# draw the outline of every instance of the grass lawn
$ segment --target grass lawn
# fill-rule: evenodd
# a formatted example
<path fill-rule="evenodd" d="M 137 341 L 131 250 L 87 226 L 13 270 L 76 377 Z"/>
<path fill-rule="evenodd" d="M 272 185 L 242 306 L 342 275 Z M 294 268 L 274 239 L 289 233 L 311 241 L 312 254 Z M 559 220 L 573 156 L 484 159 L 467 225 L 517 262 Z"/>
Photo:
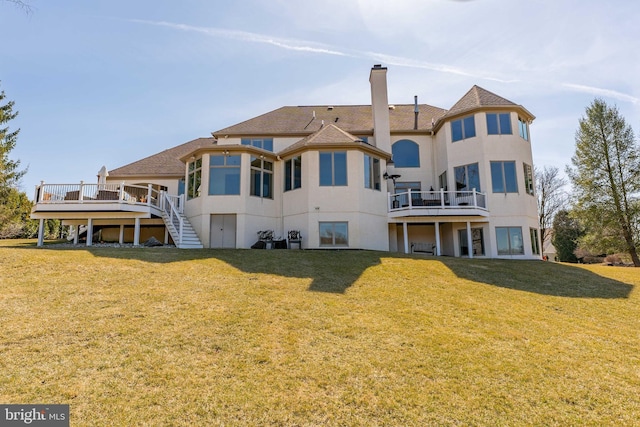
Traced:
<path fill-rule="evenodd" d="M 638 425 L 640 408 L 640 268 L 581 266 L 529 261 L 479 260 L 409 256 L 367 251 L 185 250 L 158 248 L 35 248 L 34 241 L 0 241 L 0 403 L 70 403 L 71 425 L 189 425 L 390 425 L 413 426 L 436 425 Z"/>

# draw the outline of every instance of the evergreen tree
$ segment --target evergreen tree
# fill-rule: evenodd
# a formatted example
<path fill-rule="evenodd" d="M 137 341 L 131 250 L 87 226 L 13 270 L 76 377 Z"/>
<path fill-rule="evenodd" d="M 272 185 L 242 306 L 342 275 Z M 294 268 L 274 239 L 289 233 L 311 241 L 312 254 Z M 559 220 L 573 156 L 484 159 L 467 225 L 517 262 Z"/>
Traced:
<path fill-rule="evenodd" d="M 553 234 L 552 243 L 556 250 L 559 262 L 577 262 L 577 258 L 574 252 L 578 246 L 578 242 L 583 233 L 579 224 L 578 221 L 571 217 L 567 210 L 561 210 L 555 214 L 553 225 Z"/>
<path fill-rule="evenodd" d="M 567 172 L 572 182 L 576 201 L 574 212 L 588 231 L 583 242 L 594 252 L 628 252 L 635 266 L 640 266 L 637 250 L 640 245 L 640 153 L 632 128 L 628 126 L 616 107 L 610 107 L 602 99 L 596 99 L 586 110 L 586 116 L 581 119 L 575 136 L 576 150 L 572 160 L 573 167 L 567 167 Z"/>
<path fill-rule="evenodd" d="M 14 101 L 9 101 L 3 104 L 5 97 L 4 91 L 0 91 L 0 204 L 6 201 L 9 194 L 9 189 L 17 187 L 20 179 L 26 172 L 26 170 L 19 170 L 20 160 L 11 160 L 9 154 L 15 147 L 20 129 L 13 131 L 9 130 L 8 122 L 15 118 L 19 112 L 13 112 Z"/>

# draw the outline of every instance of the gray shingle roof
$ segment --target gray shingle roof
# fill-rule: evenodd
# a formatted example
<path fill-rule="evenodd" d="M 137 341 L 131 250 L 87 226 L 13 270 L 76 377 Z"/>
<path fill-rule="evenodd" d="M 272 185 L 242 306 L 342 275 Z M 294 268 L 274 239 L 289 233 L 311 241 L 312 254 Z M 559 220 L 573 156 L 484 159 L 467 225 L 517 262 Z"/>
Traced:
<path fill-rule="evenodd" d="M 355 135 L 362 134 L 371 135 L 373 128 L 372 110 L 370 105 L 325 106 L 285 106 L 235 125 L 213 132 L 213 136 L 220 137 L 227 135 L 298 135 L 303 136 L 308 135 L 320 129 L 323 121 L 327 124 L 335 124 L 346 131 Z M 389 111 L 391 132 L 412 130 L 414 126 L 414 105 L 410 104 L 394 105 Z M 418 129 L 422 131 L 431 130 L 432 120 L 436 121 L 445 114 L 446 110 L 420 103 Z"/>
<path fill-rule="evenodd" d="M 199 138 L 180 145 L 126 165 L 109 171 L 109 179 L 112 180 L 119 178 L 125 179 L 129 177 L 138 176 L 147 176 L 151 175 L 155 176 L 182 177 L 185 173 L 185 167 L 179 158 L 201 147 L 214 144 L 216 139 L 210 137 L 208 138 Z"/>
<path fill-rule="evenodd" d="M 475 85 L 446 113 L 445 117 L 456 115 L 482 107 L 488 107 L 486 106 L 497 107 L 499 106 L 504 107 L 508 106 L 511 107 L 518 105 L 491 92 L 476 85 Z"/>
<path fill-rule="evenodd" d="M 351 134 L 345 131 L 333 124 L 329 124 L 322 127 L 317 131 L 310 135 L 295 143 L 278 153 L 281 156 L 286 156 L 292 153 L 309 147 L 318 148 L 325 146 L 329 146 L 334 147 L 338 146 L 347 148 L 350 147 L 360 147 L 371 151 L 375 151 L 388 158 L 389 154 L 382 151 L 366 143 L 358 137 Z"/>

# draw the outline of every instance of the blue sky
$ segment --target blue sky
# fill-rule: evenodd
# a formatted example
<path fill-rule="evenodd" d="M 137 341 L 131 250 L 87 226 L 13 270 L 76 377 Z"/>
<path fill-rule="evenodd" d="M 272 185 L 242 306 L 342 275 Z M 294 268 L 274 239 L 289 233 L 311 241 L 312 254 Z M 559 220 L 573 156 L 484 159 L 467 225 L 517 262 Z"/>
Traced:
<path fill-rule="evenodd" d="M 640 134 L 640 25 L 640 2 L 620 0 L 606 2 L 586 0 L 464 0 L 246 0 L 223 1 L 103 0 L 28 0 L 34 11 L 28 15 L 10 3 L 0 0 L 0 87 L 21 113 L 9 126 L 21 129 L 17 148 L 10 154 L 30 168 L 21 185 L 30 197 L 40 179 L 50 183 L 94 182 L 102 164 L 112 169 L 285 105 L 370 104 L 368 73 L 373 63 L 388 66 L 389 103 L 412 103 L 415 94 L 421 102 L 448 109 L 475 84 L 522 105 L 538 117 L 530 127 L 535 165 L 565 167 L 574 151 L 574 135 L 585 108 L 596 96 L 616 105 L 636 132 Z"/>

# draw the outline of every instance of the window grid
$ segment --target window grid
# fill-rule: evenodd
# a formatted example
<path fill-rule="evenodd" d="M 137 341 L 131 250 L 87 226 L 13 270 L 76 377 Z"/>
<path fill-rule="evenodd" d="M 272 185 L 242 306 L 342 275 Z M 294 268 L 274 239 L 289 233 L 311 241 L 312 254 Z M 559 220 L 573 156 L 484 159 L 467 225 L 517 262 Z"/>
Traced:
<path fill-rule="evenodd" d="M 487 131 L 489 135 L 512 134 L 512 129 L 511 124 L 510 113 L 486 113 L 487 127 Z"/>
<path fill-rule="evenodd" d="M 515 161 L 496 161 L 494 162 L 490 162 L 491 175 L 492 181 L 492 191 L 495 193 L 518 193 L 517 180 L 515 166 Z"/>
<path fill-rule="evenodd" d="M 210 162 L 209 188 L 208 195 L 240 195 L 240 175 L 241 155 L 210 155 Z"/>
<path fill-rule="evenodd" d="M 251 166 L 250 170 L 251 178 L 251 184 L 250 195 L 265 198 L 273 199 L 273 163 L 262 158 L 251 156 Z"/>
<path fill-rule="evenodd" d="M 192 199 L 200 196 L 201 177 L 202 167 L 202 158 L 199 158 L 188 164 L 188 186 L 187 199 Z"/>
<path fill-rule="evenodd" d="M 474 116 L 468 116 L 451 122 L 452 142 L 454 142 L 465 139 L 471 138 L 476 136 L 475 125 L 475 121 Z"/>
<path fill-rule="evenodd" d="M 365 188 L 373 189 L 379 191 L 381 190 L 380 165 L 380 159 L 364 154 L 364 184 Z"/>
<path fill-rule="evenodd" d="M 301 157 L 299 156 L 285 161 L 285 170 L 284 177 L 285 181 L 284 186 L 284 190 L 288 191 L 296 189 L 301 188 L 302 166 L 301 161 Z"/>

